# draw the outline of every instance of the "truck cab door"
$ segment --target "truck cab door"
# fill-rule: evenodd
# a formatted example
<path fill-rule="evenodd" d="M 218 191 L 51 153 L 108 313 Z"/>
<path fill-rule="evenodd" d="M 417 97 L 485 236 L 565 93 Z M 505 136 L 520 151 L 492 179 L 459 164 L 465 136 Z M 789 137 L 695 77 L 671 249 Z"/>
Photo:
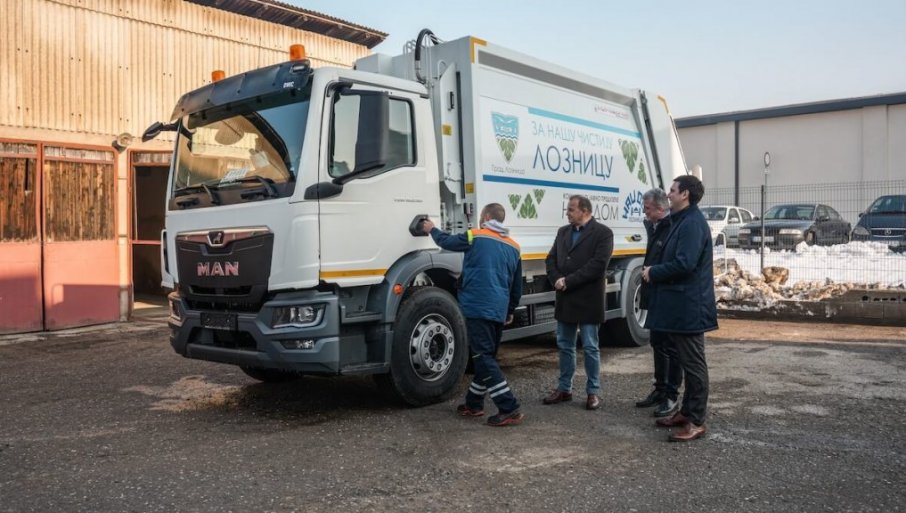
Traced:
<path fill-rule="evenodd" d="M 331 193 L 319 197 L 321 262 L 321 280 L 347 286 L 379 283 L 388 269 L 403 255 L 412 251 L 435 247 L 430 237 L 413 235 L 409 230 L 414 221 L 439 212 L 438 176 L 436 166 L 427 164 L 423 147 L 435 141 L 417 135 L 420 125 L 431 126 L 427 100 L 417 94 L 360 84 L 344 83 L 333 91 L 325 110 L 319 180 Z"/>

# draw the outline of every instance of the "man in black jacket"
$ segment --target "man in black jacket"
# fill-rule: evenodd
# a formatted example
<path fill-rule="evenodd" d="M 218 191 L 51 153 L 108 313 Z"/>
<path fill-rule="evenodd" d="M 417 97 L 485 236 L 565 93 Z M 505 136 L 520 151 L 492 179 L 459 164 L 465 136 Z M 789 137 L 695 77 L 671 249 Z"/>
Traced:
<path fill-rule="evenodd" d="M 650 331 L 650 344 L 653 351 L 655 387 L 645 399 L 636 402 L 636 407 L 643 408 L 655 406 L 654 417 L 663 417 L 672 415 L 677 407 L 678 389 L 682 383 L 683 373 L 674 347 L 668 343 L 665 333 L 655 330 Z M 648 236 L 647 248 L 643 265 L 647 267 L 660 262 L 666 237 L 670 229 L 669 204 L 666 193 L 662 189 L 654 188 L 643 194 L 643 209 L 646 219 L 644 223 Z M 650 283 L 642 282 L 640 308 L 649 310 Z"/>
<path fill-rule="evenodd" d="M 600 408 L 600 358 L 598 340 L 599 325 L 605 321 L 606 303 L 606 272 L 613 249 L 613 230 L 593 219 L 591 201 L 586 196 L 572 195 L 568 201 L 567 216 L 569 224 L 560 228 L 546 260 L 547 277 L 556 291 L 555 316 L 557 322 L 557 340 L 560 368 L 558 387 L 542 400 L 544 404 L 553 404 L 572 400 L 571 388 L 576 366 L 576 343 L 577 331 L 581 332 L 584 352 L 584 363 L 587 376 L 586 391 L 587 395 L 586 408 L 592 410 Z"/>

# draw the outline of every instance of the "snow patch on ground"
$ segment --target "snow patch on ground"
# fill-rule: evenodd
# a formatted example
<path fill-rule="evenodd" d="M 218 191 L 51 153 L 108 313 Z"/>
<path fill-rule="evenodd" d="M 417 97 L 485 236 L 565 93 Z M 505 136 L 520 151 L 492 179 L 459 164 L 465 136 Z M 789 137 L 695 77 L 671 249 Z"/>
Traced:
<path fill-rule="evenodd" d="M 906 290 L 906 252 L 892 252 L 885 244 L 873 242 L 854 242 L 832 246 L 809 246 L 802 242 L 792 251 L 775 251 L 765 248 L 764 265 L 784 268 L 789 271 L 787 280 L 766 280 L 761 271 L 761 257 L 757 250 L 726 249 L 723 245 L 714 249 L 715 290 L 718 306 L 725 308 L 733 302 L 733 309 L 760 310 L 766 308 L 783 308 L 782 301 L 819 301 L 842 295 L 851 290 Z"/>

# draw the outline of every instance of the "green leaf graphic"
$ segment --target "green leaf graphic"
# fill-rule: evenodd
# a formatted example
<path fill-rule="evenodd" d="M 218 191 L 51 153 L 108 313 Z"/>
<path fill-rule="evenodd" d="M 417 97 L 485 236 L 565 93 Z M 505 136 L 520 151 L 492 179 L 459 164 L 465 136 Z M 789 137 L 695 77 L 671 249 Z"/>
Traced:
<path fill-rule="evenodd" d="M 530 219 L 537 218 L 538 215 L 531 195 L 527 193 L 518 214 L 518 217 L 526 219 Z"/>
<path fill-rule="evenodd" d="M 535 200 L 538 205 L 540 205 L 541 201 L 544 196 L 545 192 L 543 189 L 536 189 L 534 190 L 533 191 Z"/>
<path fill-rule="evenodd" d="M 634 173 L 634 169 L 635 163 L 638 157 L 638 152 L 639 148 L 637 143 L 625 140 L 620 140 L 619 143 L 621 151 L 630 173 Z"/>
<path fill-rule="evenodd" d="M 509 194 L 508 197 L 510 203 L 513 210 L 515 211 L 520 201 L 521 197 L 521 196 L 517 194 Z"/>
<path fill-rule="evenodd" d="M 498 143 L 501 150 L 507 162 L 510 162 L 515 152 L 516 146 L 516 142 L 510 139 L 498 139 Z"/>
<path fill-rule="evenodd" d="M 647 184 L 647 175 L 645 171 L 645 167 L 643 162 L 641 161 L 640 160 L 639 165 L 638 177 L 640 181 Z"/>

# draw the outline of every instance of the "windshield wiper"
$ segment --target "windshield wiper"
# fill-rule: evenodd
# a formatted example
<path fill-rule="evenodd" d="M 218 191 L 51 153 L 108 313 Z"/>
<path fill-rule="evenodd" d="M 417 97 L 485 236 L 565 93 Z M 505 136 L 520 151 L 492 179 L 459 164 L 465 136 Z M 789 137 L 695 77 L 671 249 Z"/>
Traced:
<path fill-rule="evenodd" d="M 263 194 L 267 197 L 276 197 L 279 195 L 274 184 L 273 180 L 257 175 L 252 175 L 254 176 L 245 177 L 235 180 L 230 183 L 239 183 L 252 182 L 256 181 L 262 184 L 262 188 L 258 189 L 258 188 L 241 192 L 240 195 L 243 199 L 260 194 Z"/>
<path fill-rule="evenodd" d="M 213 188 L 207 184 L 201 183 L 203 184 L 183 187 L 174 191 L 174 196 L 181 196 L 189 194 L 192 194 L 203 191 L 209 195 L 210 203 L 214 205 L 220 205 L 220 200 L 219 196 L 216 192 L 217 184 Z M 197 202 L 197 198 L 192 198 L 187 200 L 177 201 L 177 204 L 181 206 L 185 206 L 193 204 Z"/>

